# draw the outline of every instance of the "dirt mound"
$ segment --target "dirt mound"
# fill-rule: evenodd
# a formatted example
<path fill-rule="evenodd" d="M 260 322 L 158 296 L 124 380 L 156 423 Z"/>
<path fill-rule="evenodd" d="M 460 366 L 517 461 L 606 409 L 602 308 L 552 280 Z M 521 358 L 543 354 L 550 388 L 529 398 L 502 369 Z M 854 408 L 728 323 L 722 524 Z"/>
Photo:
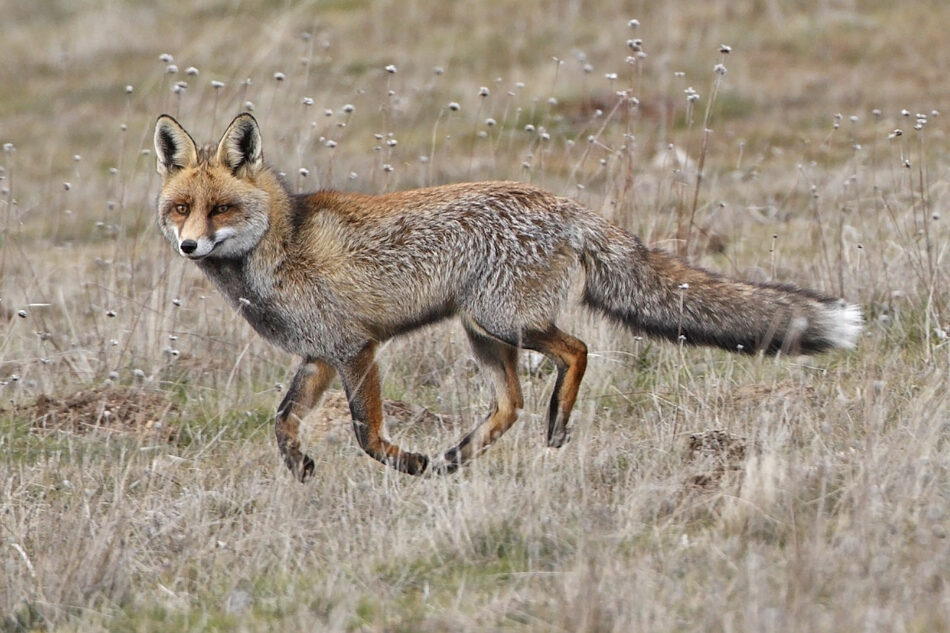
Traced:
<path fill-rule="evenodd" d="M 340 391 L 329 391 L 320 404 L 307 419 L 305 424 L 306 432 L 316 439 L 340 440 L 352 433 L 352 420 L 349 406 L 344 393 Z M 434 432 L 445 425 L 447 418 L 434 413 L 422 406 L 394 400 L 383 400 L 384 417 L 388 428 L 395 430 L 404 427 L 413 427 L 416 431 L 424 433 Z"/>
<path fill-rule="evenodd" d="M 123 386 L 102 386 L 90 389 L 78 391 L 62 398 L 46 395 L 39 396 L 34 403 L 20 409 L 18 413 L 30 417 L 34 430 L 63 430 L 79 433 L 84 433 L 101 430 L 155 435 L 167 441 L 174 440 L 179 427 L 173 421 L 179 412 L 178 406 L 163 392 Z"/>
<path fill-rule="evenodd" d="M 717 487 L 727 472 L 741 470 L 747 453 L 747 443 L 745 439 L 720 430 L 711 430 L 698 433 L 689 434 L 686 459 L 691 468 L 687 481 L 688 485 L 706 489 Z"/>

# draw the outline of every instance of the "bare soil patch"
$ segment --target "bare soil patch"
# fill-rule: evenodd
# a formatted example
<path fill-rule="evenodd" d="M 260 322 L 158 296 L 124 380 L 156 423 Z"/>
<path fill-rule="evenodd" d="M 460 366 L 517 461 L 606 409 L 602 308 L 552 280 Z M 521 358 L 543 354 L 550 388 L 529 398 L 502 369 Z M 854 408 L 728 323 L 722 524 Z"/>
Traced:
<path fill-rule="evenodd" d="M 154 435 L 166 441 L 173 441 L 178 433 L 177 415 L 180 409 L 164 392 L 133 387 L 108 385 L 78 391 L 61 398 L 44 394 L 39 396 L 33 403 L 20 409 L 19 413 L 29 418 L 33 429 L 40 431 L 66 431 L 81 434 L 98 431 L 103 431 Z"/>

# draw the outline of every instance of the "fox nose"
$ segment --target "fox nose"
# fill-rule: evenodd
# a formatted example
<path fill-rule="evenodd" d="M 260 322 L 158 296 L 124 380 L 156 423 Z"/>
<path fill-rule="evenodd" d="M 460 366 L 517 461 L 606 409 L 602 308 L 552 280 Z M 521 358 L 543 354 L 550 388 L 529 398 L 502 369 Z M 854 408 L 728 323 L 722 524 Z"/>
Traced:
<path fill-rule="evenodd" d="M 189 239 L 185 239 L 180 244 L 180 250 L 186 254 L 190 254 L 196 250 L 198 245 L 196 241 Z"/>

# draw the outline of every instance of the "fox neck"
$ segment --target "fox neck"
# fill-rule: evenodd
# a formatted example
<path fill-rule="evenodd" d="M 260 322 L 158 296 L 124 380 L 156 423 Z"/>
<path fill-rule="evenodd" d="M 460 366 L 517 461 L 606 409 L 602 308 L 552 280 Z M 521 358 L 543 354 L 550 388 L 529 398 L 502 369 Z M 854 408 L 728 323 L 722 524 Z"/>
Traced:
<path fill-rule="evenodd" d="M 228 258 L 210 256 L 196 262 L 200 268 L 236 308 L 246 307 L 249 301 L 261 304 L 269 302 L 273 297 L 276 288 L 275 271 L 281 267 L 287 258 L 285 237 L 289 228 L 288 212 L 291 206 L 291 195 L 286 185 L 277 174 L 268 168 L 255 177 L 257 187 L 267 192 L 269 198 L 268 213 L 268 227 L 258 243 L 238 257 Z"/>

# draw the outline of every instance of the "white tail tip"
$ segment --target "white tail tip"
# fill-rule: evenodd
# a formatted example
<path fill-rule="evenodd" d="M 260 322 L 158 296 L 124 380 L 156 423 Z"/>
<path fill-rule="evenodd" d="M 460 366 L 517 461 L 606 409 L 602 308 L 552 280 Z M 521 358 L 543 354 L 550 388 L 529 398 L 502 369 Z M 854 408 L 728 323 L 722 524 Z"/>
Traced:
<path fill-rule="evenodd" d="M 857 338 L 863 327 L 864 321 L 862 311 L 858 306 L 841 301 L 838 305 L 828 308 L 827 317 L 828 326 L 827 333 L 828 340 L 835 346 L 850 349 L 854 348 Z"/>

